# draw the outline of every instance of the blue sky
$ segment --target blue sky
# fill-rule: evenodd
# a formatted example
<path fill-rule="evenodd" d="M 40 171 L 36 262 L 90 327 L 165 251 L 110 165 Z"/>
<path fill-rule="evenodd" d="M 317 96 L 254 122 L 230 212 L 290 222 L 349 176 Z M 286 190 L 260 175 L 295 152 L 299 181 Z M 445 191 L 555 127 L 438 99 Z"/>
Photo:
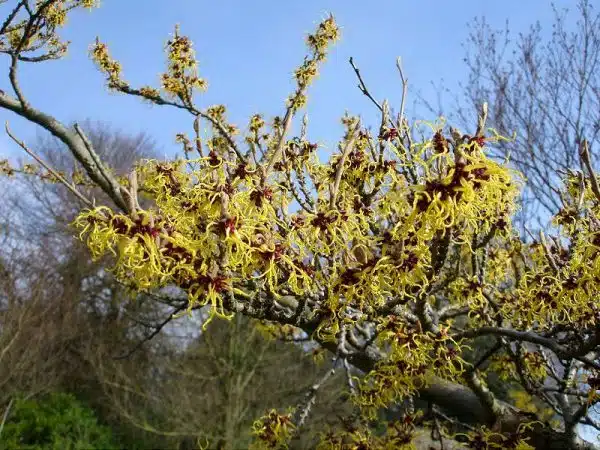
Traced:
<path fill-rule="evenodd" d="M 158 74 L 164 70 L 165 58 L 163 48 L 176 23 L 194 41 L 201 73 L 209 82 L 209 91 L 197 100 L 200 107 L 221 103 L 228 107 L 230 121 L 244 127 L 250 115 L 259 111 L 269 117 L 282 113 L 285 99 L 293 88 L 292 72 L 305 55 L 304 38 L 331 11 L 342 28 L 342 40 L 333 49 L 319 77 L 309 91 L 309 138 L 333 146 L 343 131 L 339 119 L 346 109 L 353 114 L 360 114 L 369 122 L 377 119 L 377 112 L 356 87 L 356 78 L 347 60 L 352 55 L 374 96 L 379 100 L 388 98 L 392 106 L 399 107 L 401 85 L 395 66 L 396 57 L 401 56 L 409 84 L 409 106 L 419 93 L 431 102 L 437 100 L 432 83 L 454 88 L 468 75 L 463 63 L 464 50 L 461 45 L 466 39 L 474 16 L 484 16 L 493 27 L 500 29 L 508 19 L 512 32 L 526 31 L 537 19 L 548 32 L 554 17 L 549 0 L 470 0 L 450 1 L 434 0 L 356 1 L 310 0 L 300 1 L 112 0 L 103 0 L 101 9 L 74 14 L 61 36 L 72 41 L 69 54 L 64 60 L 26 66 L 21 69 L 21 84 L 24 92 L 33 105 L 63 121 L 90 119 L 104 121 L 124 131 L 146 132 L 156 140 L 160 153 L 169 156 L 181 150 L 174 140 L 175 133 L 192 131 L 188 115 L 174 109 L 147 105 L 138 99 L 107 92 L 103 78 L 88 56 L 88 49 L 98 35 L 109 45 L 112 54 L 123 64 L 125 78 L 133 85 L 158 84 Z M 37 129 L 9 111 L 0 110 L 0 121 L 8 121 L 20 137 L 32 143 Z M 0 132 L 0 158 L 21 156 L 19 148 Z M 575 0 L 555 0 L 557 8 L 575 7 Z M 8 77 L 0 78 L 0 89 L 9 91 Z M 0 8 L 0 17 L 7 15 L 5 6 Z M 1 66 L 6 74 L 7 62 Z M 417 118 L 435 119 L 429 115 Z"/>
<path fill-rule="evenodd" d="M 250 114 L 261 112 L 271 116 L 282 113 L 284 100 L 293 88 L 292 72 L 305 55 L 304 38 L 328 12 L 332 12 L 342 27 L 342 40 L 336 45 L 309 93 L 309 138 L 334 146 L 342 132 L 339 118 L 347 108 L 353 114 L 359 113 L 369 122 L 377 120 L 377 112 L 356 87 L 356 78 L 347 60 L 352 55 L 376 99 L 389 98 L 392 107 L 400 105 L 401 85 L 395 66 L 395 58 L 400 55 L 410 84 L 409 106 L 419 92 L 427 99 L 435 101 L 435 91 L 430 84 L 444 80 L 444 85 L 453 89 L 466 76 L 461 43 L 466 40 L 473 17 L 483 15 L 494 27 L 502 27 L 507 19 L 514 31 L 522 31 L 537 20 L 549 27 L 553 16 L 549 1 L 494 1 L 466 0 L 455 2 L 437 0 L 364 2 L 360 1 L 230 1 L 212 2 L 197 0 L 103 0 L 101 9 L 77 12 L 61 35 L 73 42 L 65 60 L 25 66 L 21 69 L 22 88 L 33 105 L 64 121 L 91 119 L 105 121 L 125 131 L 145 131 L 156 139 L 160 154 L 172 155 L 180 149 L 174 142 L 175 133 L 191 130 L 191 122 L 184 112 L 145 104 L 138 99 L 107 92 L 103 79 L 88 56 L 88 48 L 97 35 L 109 45 L 112 54 L 123 64 L 125 77 L 133 85 L 158 84 L 158 74 L 163 70 L 165 61 L 163 47 L 176 22 L 181 25 L 181 32 L 194 40 L 201 73 L 209 82 L 209 91 L 197 100 L 200 106 L 222 103 L 228 106 L 231 122 L 244 127 Z M 8 120 L 21 137 L 32 143 L 36 128 L 7 111 L 0 111 L 0 120 Z M 0 156 L 17 155 L 20 150 L 2 133 L 0 137 Z M 555 2 L 559 8 L 575 4 L 574 0 Z M 9 90 L 7 77 L 0 79 L 0 89 Z M 6 16 L 6 7 L 1 7 L 0 14 Z M 434 119 L 429 113 L 423 119 Z"/>

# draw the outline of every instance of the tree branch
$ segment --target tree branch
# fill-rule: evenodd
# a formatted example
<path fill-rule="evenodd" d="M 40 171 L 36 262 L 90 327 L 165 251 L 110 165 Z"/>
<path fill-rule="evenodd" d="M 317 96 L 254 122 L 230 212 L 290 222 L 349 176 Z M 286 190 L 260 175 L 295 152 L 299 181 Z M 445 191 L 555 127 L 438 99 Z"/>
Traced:
<path fill-rule="evenodd" d="M 128 207 L 120 191 L 120 187 L 117 181 L 111 176 L 106 177 L 88 149 L 85 143 L 77 133 L 69 130 L 60 122 L 53 117 L 38 110 L 30 106 L 24 108 L 20 101 L 3 92 L 0 92 L 0 107 L 10 110 L 22 117 L 40 126 L 62 141 L 66 145 L 77 160 L 84 168 L 91 179 L 112 199 L 116 206 L 126 212 L 128 212 Z"/>

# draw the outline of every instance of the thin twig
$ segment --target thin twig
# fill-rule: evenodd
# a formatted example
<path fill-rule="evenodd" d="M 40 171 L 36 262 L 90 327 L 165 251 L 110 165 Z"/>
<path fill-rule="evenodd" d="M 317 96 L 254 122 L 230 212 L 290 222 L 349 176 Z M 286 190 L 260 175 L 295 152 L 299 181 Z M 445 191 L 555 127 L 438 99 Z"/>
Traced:
<path fill-rule="evenodd" d="M 541 230 L 539 234 L 540 235 L 540 239 L 546 255 L 549 262 L 552 268 L 555 272 L 558 272 L 559 270 L 558 266 L 553 256 L 546 240 L 545 235 Z"/>
<path fill-rule="evenodd" d="M 296 427 L 297 432 L 304 424 L 310 413 L 310 411 L 316 400 L 316 396 L 318 391 L 325 382 L 335 373 L 336 369 L 336 365 L 339 358 L 339 354 L 332 358 L 332 368 L 326 372 L 322 378 L 318 382 L 311 386 L 307 395 L 304 405 L 300 408 L 295 421 Z"/>
<path fill-rule="evenodd" d="M 345 369 L 347 381 L 349 387 L 352 394 L 357 394 L 357 388 L 352 377 L 350 365 L 347 359 L 348 358 L 343 358 L 343 362 Z"/>
<path fill-rule="evenodd" d="M 44 161 L 25 145 L 23 141 L 21 141 L 15 136 L 11 132 L 8 125 L 8 120 L 5 124 L 5 128 L 8 135 L 28 154 L 33 158 L 66 187 L 77 197 L 87 205 L 93 208 L 94 207 L 93 202 L 88 199 L 82 194 L 70 183 L 56 171 Z"/>
<path fill-rule="evenodd" d="M 12 397 L 3 415 L 3 418 L 1 423 L 0 424 L 0 437 L 2 434 L 2 432 L 9 413 L 13 403 L 13 400 Z"/>
<path fill-rule="evenodd" d="M 483 137 L 485 129 L 485 125 L 487 120 L 488 114 L 488 103 L 484 102 L 482 105 L 481 113 L 478 117 L 478 123 L 476 132 L 475 137 Z"/>
<path fill-rule="evenodd" d="M 339 160 L 334 184 L 331 194 L 330 201 L 330 208 L 334 208 L 344 168 L 345 161 L 352 149 L 356 139 L 357 131 L 360 127 L 360 119 L 356 123 L 350 132 L 349 138 Z"/>
<path fill-rule="evenodd" d="M 408 80 L 405 76 L 401 64 L 401 58 L 397 56 L 396 62 L 396 66 L 398 70 L 401 80 L 403 88 L 402 89 L 402 93 L 400 111 L 399 115 L 400 121 L 403 121 L 404 116 L 405 104 L 407 95 L 408 85 Z"/>
<path fill-rule="evenodd" d="M 154 327 L 154 331 L 149 334 L 142 339 L 130 350 L 124 354 L 118 355 L 112 358 L 116 360 L 126 359 L 138 350 L 145 343 L 149 341 L 157 335 L 169 322 L 173 320 L 176 315 L 186 307 L 184 305 L 179 307 L 175 308 L 173 312 L 165 319 L 159 324 Z"/>
<path fill-rule="evenodd" d="M 592 189 L 598 201 L 600 201 L 600 187 L 592 165 L 589 149 L 588 141 L 584 139 L 581 143 L 579 149 L 579 156 L 585 167 L 589 173 L 590 180 Z"/>
<path fill-rule="evenodd" d="M 349 62 L 353 69 L 359 81 L 358 87 L 363 94 L 369 98 L 383 114 L 383 108 L 381 104 L 375 100 L 368 90 L 363 80 L 359 70 L 356 66 L 353 61 L 353 57 L 349 57 Z"/>
<path fill-rule="evenodd" d="M 200 117 L 210 122 L 226 140 L 229 146 L 236 154 L 240 161 L 246 163 L 247 159 L 241 152 L 233 138 L 225 127 L 223 123 L 205 112 L 199 110 L 192 106 L 181 104 L 166 99 L 160 96 L 150 98 L 143 94 L 139 89 L 135 89 L 128 86 L 119 86 L 116 88 L 121 92 L 141 97 L 150 101 L 158 105 L 166 105 L 185 110 L 187 111 L 195 117 Z"/>

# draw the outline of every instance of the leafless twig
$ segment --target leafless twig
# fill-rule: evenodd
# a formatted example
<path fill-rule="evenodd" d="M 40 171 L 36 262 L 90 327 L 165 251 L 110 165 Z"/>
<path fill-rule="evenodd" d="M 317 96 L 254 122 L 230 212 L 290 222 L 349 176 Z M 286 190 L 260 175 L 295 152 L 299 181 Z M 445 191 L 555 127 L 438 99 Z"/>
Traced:
<path fill-rule="evenodd" d="M 9 136 L 14 141 L 28 154 L 33 158 L 49 172 L 71 192 L 89 207 L 94 207 L 93 202 L 86 198 L 83 194 L 79 192 L 73 184 L 68 182 L 65 178 L 56 171 L 46 163 L 36 154 L 30 149 L 26 146 L 24 142 L 20 140 L 15 136 L 11 132 L 8 125 L 8 121 L 6 121 L 5 126 L 6 131 Z"/>

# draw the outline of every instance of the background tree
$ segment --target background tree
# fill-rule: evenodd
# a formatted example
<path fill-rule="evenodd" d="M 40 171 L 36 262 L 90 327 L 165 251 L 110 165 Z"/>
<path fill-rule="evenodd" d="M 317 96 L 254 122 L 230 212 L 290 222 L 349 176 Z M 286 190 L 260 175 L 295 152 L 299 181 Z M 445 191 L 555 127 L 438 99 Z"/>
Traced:
<path fill-rule="evenodd" d="M 532 26 L 529 31 L 516 35 L 511 33 L 507 23 L 505 30 L 493 30 L 483 17 L 473 21 L 471 33 L 465 45 L 467 52 L 465 61 L 469 70 L 469 77 L 464 89 L 464 101 L 460 101 L 456 114 L 463 124 L 472 123 L 474 113 L 485 100 L 489 103 L 488 124 L 506 137 L 515 134 L 515 141 L 503 141 L 491 147 L 498 158 L 510 157 L 511 164 L 527 177 L 527 185 L 522 195 L 523 213 L 522 222 L 538 219 L 536 225 L 546 224 L 547 218 L 562 208 L 558 188 L 563 172 L 580 167 L 579 149 L 583 139 L 587 139 L 593 149 L 598 143 L 600 128 L 600 16 L 589 0 L 579 0 L 576 4 L 577 17 L 554 7 L 555 19 L 551 31 L 538 23 Z M 592 163 L 597 166 L 598 156 L 592 151 Z M 569 31 L 569 22 L 577 20 L 573 31 Z"/>
<path fill-rule="evenodd" d="M 211 443 L 210 448 L 235 449 L 249 447 L 252 440 L 251 426 L 255 419 L 271 408 L 285 409 L 291 404 L 299 403 L 312 383 L 330 368 L 330 364 L 315 366 L 311 354 L 296 345 L 265 338 L 251 321 L 241 316 L 231 323 L 214 322 L 194 341 L 176 351 L 166 338 L 151 343 L 156 356 L 146 363 L 146 370 L 139 370 L 139 363 L 135 354 L 124 363 L 100 357 L 95 360 L 96 371 L 102 374 L 105 392 L 114 408 L 126 419 L 151 434 L 165 436 L 165 446 L 172 448 L 179 444 L 196 448 L 200 444 Z M 330 380 L 307 423 L 306 431 L 292 443 L 292 448 L 314 448 L 317 433 L 325 431 L 326 425 L 338 426 L 338 416 L 348 413 L 350 406 L 337 376 Z"/>
<path fill-rule="evenodd" d="M 41 178 L 50 175 L 42 168 L 29 165 L 25 169 L 38 175 L 33 177 L 13 177 L 5 183 L 3 202 L 0 206 L 4 218 L 2 232 L 4 244 L 2 254 L 6 274 L 2 288 L 2 327 L 0 339 L 7 342 L 3 350 L 2 378 L 4 382 L 2 403 L 5 407 L 18 397 L 35 398 L 41 394 L 66 391 L 74 393 L 101 412 L 102 399 L 100 385 L 88 362 L 90 348 L 96 356 L 98 345 L 106 350 L 104 357 L 110 358 L 136 345 L 149 331 L 130 319 L 131 315 L 137 318 L 159 313 L 154 302 L 151 307 L 140 297 L 132 304 L 125 288 L 106 271 L 106 261 L 92 262 L 87 251 L 73 238 L 70 224 L 79 206 L 77 201 L 62 184 L 46 184 Z M 117 172 L 128 170 L 136 159 L 153 155 L 154 146 L 148 137 L 142 134 L 132 137 L 111 129 L 105 124 L 86 121 L 91 140 L 100 154 L 116 168 Z M 76 179 L 80 175 L 56 138 L 39 134 L 35 149 L 59 171 Z M 100 205 L 105 197 L 100 190 L 84 186 L 90 195 L 94 195 Z M 115 426 L 121 421 L 113 415 L 103 414 L 102 420 Z"/>

